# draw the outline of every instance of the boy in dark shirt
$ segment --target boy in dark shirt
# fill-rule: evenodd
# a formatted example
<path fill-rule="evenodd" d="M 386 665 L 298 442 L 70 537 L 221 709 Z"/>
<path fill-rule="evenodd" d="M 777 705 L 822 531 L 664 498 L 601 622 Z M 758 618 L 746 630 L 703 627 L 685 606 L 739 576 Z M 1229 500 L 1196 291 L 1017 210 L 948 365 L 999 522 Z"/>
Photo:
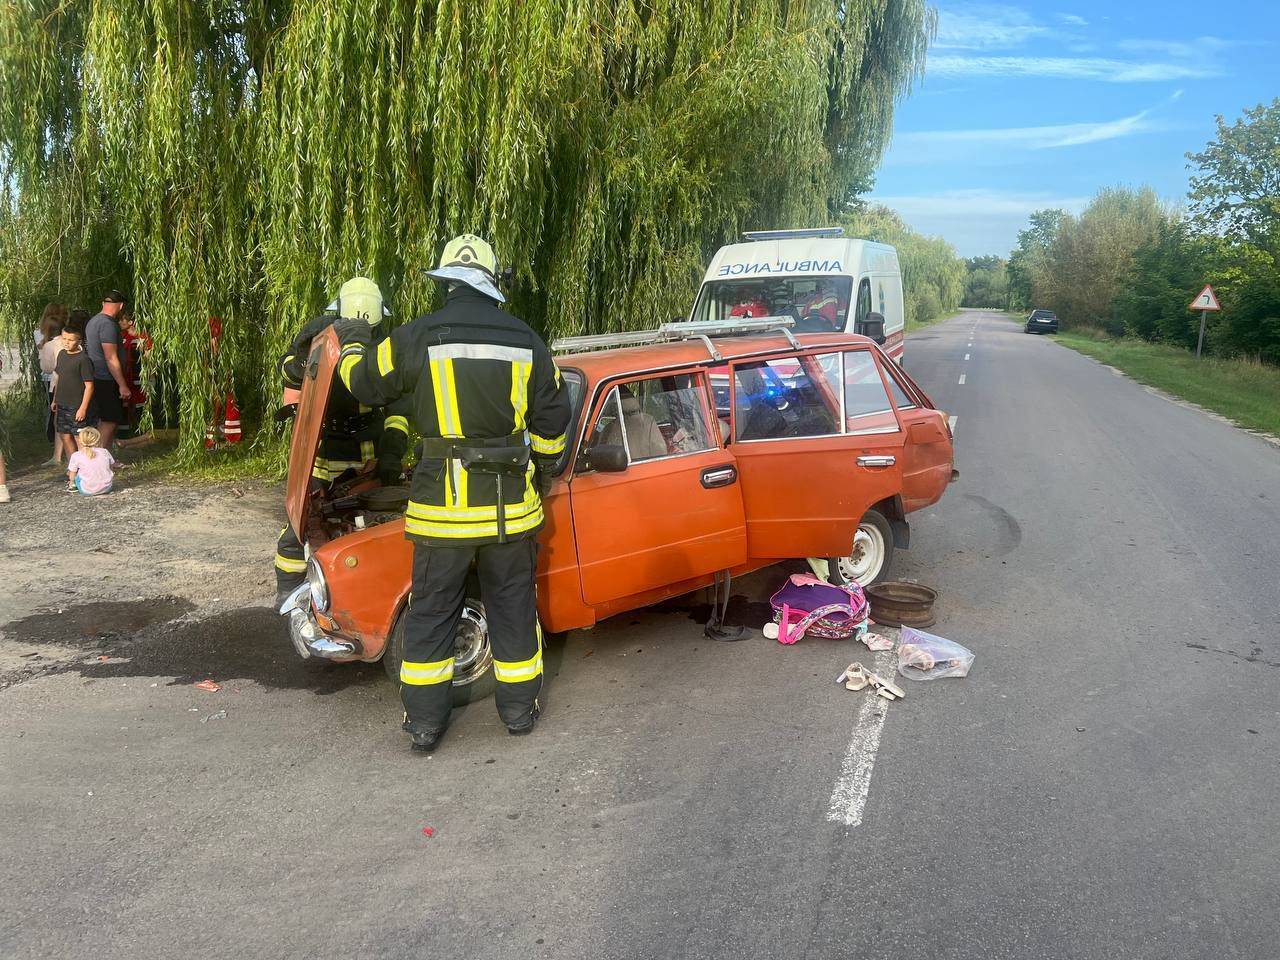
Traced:
<path fill-rule="evenodd" d="M 55 361 L 53 409 L 56 429 L 68 458 L 79 449 L 77 437 L 78 431 L 86 427 L 96 427 L 98 419 L 93 406 L 94 382 L 94 367 L 83 347 L 84 325 L 73 318 L 61 334 L 63 346 Z"/>

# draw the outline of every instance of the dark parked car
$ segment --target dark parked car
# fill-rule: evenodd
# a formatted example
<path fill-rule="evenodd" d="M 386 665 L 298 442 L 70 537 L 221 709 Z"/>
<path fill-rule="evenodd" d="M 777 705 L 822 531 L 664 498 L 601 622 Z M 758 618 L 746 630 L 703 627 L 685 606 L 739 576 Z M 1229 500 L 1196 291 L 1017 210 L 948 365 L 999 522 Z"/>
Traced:
<path fill-rule="evenodd" d="M 1028 317 L 1025 324 L 1025 333 L 1058 332 L 1058 317 L 1050 310 L 1036 309 Z"/>

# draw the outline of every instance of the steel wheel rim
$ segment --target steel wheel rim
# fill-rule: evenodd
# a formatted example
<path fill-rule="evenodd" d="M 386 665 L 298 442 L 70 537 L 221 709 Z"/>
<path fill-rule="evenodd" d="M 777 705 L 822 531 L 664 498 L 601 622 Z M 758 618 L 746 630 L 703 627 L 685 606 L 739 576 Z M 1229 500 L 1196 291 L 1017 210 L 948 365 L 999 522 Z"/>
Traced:
<path fill-rule="evenodd" d="M 473 683 L 489 670 L 492 660 L 487 621 L 482 606 L 475 602 L 468 600 L 465 605 L 459 623 L 455 641 L 453 686 L 463 686 Z"/>
<path fill-rule="evenodd" d="M 879 528 L 871 524 L 861 524 L 855 536 L 853 548 L 850 555 L 839 559 L 838 564 L 841 575 L 846 581 L 854 582 L 864 586 L 872 581 L 880 572 L 884 562 L 885 550 L 885 543 L 883 535 Z"/>

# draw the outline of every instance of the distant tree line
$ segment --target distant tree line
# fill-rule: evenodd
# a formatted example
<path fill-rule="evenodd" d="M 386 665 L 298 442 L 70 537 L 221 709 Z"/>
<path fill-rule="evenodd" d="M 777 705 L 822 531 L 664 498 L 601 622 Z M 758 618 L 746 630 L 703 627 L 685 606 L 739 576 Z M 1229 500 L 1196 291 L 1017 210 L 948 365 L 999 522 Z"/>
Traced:
<path fill-rule="evenodd" d="M 966 265 L 949 242 L 939 237 L 925 236 L 907 225 L 896 212 L 882 205 L 856 206 L 841 219 L 846 235 L 891 244 L 897 249 L 903 282 L 906 318 L 910 323 L 923 323 L 954 311 L 965 296 Z"/>
<path fill-rule="evenodd" d="M 1206 283 L 1212 283 L 1224 308 L 1209 318 L 1205 349 L 1222 356 L 1244 356 L 1280 365 L 1280 98 L 1247 111 L 1233 124 L 1217 117 L 1217 136 L 1202 152 L 1186 154 L 1193 171 L 1186 209 L 1165 203 L 1149 188 L 1114 187 L 1101 191 L 1078 217 L 1056 209 L 1033 212 L 1004 270 L 1010 307 L 1053 309 L 1064 326 L 1094 326 L 1114 335 L 1195 347 L 1200 317 L 1187 306 Z M 995 268 L 970 261 L 966 303 Z"/>

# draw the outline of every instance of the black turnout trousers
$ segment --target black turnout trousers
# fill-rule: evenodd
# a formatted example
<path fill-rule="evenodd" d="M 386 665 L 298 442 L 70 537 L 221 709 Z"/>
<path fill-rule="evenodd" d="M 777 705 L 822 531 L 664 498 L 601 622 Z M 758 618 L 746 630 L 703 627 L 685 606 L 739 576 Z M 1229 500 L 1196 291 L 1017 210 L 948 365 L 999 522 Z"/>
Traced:
<path fill-rule="evenodd" d="M 542 643 L 536 608 L 535 579 L 536 539 L 532 536 L 503 543 L 440 546 L 414 542 L 412 592 L 405 625 L 404 654 L 400 673 L 402 698 L 409 721 L 424 730 L 441 730 L 448 725 L 452 702 L 453 657 L 456 633 L 464 605 L 467 579 L 474 559 L 476 566 L 494 660 L 497 708 L 502 721 L 511 728 L 528 724 L 542 683 Z"/>

